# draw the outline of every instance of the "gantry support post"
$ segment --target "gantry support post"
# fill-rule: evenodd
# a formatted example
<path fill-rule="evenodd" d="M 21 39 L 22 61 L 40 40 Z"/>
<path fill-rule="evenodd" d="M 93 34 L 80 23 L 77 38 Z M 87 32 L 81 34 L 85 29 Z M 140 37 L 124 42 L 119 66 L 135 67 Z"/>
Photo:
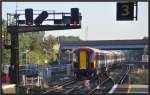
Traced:
<path fill-rule="evenodd" d="M 19 45 L 18 36 L 18 32 L 14 30 L 14 32 L 10 32 L 11 38 L 11 61 L 10 65 L 9 70 L 10 83 L 15 84 L 16 84 L 16 92 L 19 90 L 17 89 L 19 85 Z"/>

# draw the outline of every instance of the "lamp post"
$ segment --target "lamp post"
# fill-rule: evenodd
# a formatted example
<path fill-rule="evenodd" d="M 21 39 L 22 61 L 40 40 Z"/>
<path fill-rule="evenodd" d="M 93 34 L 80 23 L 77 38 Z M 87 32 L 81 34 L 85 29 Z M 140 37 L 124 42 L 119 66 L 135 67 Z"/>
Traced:
<path fill-rule="evenodd" d="M 67 52 L 69 56 L 68 55 L 69 59 L 68 62 L 69 60 L 69 64 L 71 60 L 70 56 L 71 57 L 70 55 L 71 51 L 69 50 L 67 50 Z"/>
<path fill-rule="evenodd" d="M 45 65 L 46 64 L 48 63 L 47 58 L 47 50 L 44 48 L 43 50 L 45 51 L 45 55 L 46 57 L 44 61 Z"/>

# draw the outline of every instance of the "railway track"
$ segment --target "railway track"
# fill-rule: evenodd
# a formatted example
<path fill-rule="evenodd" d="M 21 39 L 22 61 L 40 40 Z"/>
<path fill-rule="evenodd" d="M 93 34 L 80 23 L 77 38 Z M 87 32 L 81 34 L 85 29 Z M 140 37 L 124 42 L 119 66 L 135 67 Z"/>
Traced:
<path fill-rule="evenodd" d="M 120 80 L 117 81 L 117 84 L 123 84 L 123 83 L 125 80 L 130 70 L 130 65 L 127 65 L 127 69 L 126 70 L 120 79 Z"/>
<path fill-rule="evenodd" d="M 122 65 L 124 66 L 120 69 L 122 69 L 121 72 L 113 77 L 111 76 L 115 83 L 116 84 L 124 84 L 122 83 L 126 80 L 126 76 L 127 78 L 129 71 L 130 73 L 130 65 Z M 117 72 L 119 72 L 118 70 Z"/>
<path fill-rule="evenodd" d="M 110 93 L 110 94 L 113 93 L 114 90 L 117 88 L 118 85 L 123 84 L 124 82 L 125 81 L 130 71 L 130 65 L 126 65 L 126 70 L 125 71 L 124 70 L 122 70 L 122 73 L 120 75 L 122 74 L 122 76 L 120 78 L 118 77 L 118 80 L 115 81 L 115 84 L 113 88 L 108 93 Z M 123 72 L 124 71 L 124 72 Z"/>
<path fill-rule="evenodd" d="M 62 83 L 56 85 L 47 89 L 43 94 L 46 95 L 44 94 L 52 93 L 53 91 L 53 93 L 58 91 L 59 90 L 63 89 L 63 87 L 73 84 L 77 81 L 75 80 L 70 80 L 66 81 Z"/>
<path fill-rule="evenodd" d="M 101 82 L 101 83 L 97 85 L 92 89 L 87 93 L 89 94 L 99 94 L 106 93 L 113 87 L 114 83 L 113 79 L 111 79 L 108 75 L 107 78 Z"/>
<path fill-rule="evenodd" d="M 93 90 L 96 86 L 94 82 L 96 81 L 91 81 L 90 86 L 90 88 L 85 87 L 84 81 L 80 81 L 72 80 L 73 81 L 68 81 L 61 84 L 58 84 L 53 87 L 48 89 L 48 90 L 43 93 L 45 95 L 46 94 L 50 94 L 48 93 L 53 94 L 86 94 L 84 93 L 89 94 L 91 94 L 88 92 L 93 91 L 95 90 Z M 101 85 L 107 84 L 107 81 L 110 81 L 110 78 L 108 78 L 102 82 Z"/>
<path fill-rule="evenodd" d="M 130 65 L 125 65 L 122 69 L 121 73 L 118 75 L 116 76 L 122 76 L 120 77 L 112 78 L 108 76 L 103 82 L 102 81 L 100 85 L 96 85 L 99 86 L 100 89 L 97 89 L 97 87 L 93 88 L 90 92 L 87 93 L 90 94 L 103 94 L 111 92 L 111 91 L 114 87 L 115 86 L 119 84 L 123 84 L 126 79 L 127 76 L 130 70 Z"/>
<path fill-rule="evenodd" d="M 32 94 L 37 94 L 46 95 L 51 92 L 55 91 L 57 89 L 62 87 L 60 86 L 65 86 L 66 84 L 66 86 L 74 82 L 74 80 L 72 79 L 68 80 L 63 82 L 64 83 L 60 83 L 53 85 L 52 85 L 47 89 L 43 89 L 36 87 L 29 89 L 28 88 L 29 92 L 27 93 Z"/>
<path fill-rule="evenodd" d="M 121 73 L 118 75 L 116 76 L 120 76 L 122 77 L 117 77 L 114 79 L 111 77 L 107 75 L 103 76 L 102 80 L 100 80 L 102 81 L 98 83 L 99 80 L 91 80 L 90 83 L 90 88 L 85 87 L 84 81 L 80 81 L 72 80 L 71 79 L 62 83 L 57 84 L 49 88 L 42 93 L 43 95 L 52 94 L 103 94 L 111 92 L 111 91 L 114 86 L 114 85 L 119 84 L 123 84 L 126 79 L 126 77 L 128 74 L 130 70 L 130 66 L 126 66 L 126 67 L 123 66 Z"/>

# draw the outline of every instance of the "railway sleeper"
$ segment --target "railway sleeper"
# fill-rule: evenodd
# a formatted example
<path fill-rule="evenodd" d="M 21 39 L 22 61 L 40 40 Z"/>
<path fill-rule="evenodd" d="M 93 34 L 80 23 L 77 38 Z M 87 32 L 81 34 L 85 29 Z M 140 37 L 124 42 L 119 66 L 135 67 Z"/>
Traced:
<path fill-rule="evenodd" d="M 69 89 L 62 94 L 68 94 L 77 89 L 75 88 L 77 87 L 72 87 L 74 88 Z"/>

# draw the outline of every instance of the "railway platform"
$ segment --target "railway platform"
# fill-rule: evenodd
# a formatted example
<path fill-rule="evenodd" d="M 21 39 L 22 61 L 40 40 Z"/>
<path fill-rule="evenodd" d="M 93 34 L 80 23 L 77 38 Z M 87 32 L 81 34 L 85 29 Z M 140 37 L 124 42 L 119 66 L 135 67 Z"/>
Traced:
<path fill-rule="evenodd" d="M 14 84 L 2 84 L 2 94 L 11 94 L 9 93 L 13 94 L 16 94 L 16 85 Z"/>
<path fill-rule="evenodd" d="M 113 88 L 108 92 L 111 93 L 122 93 L 135 94 L 148 94 L 149 93 L 148 90 L 148 85 L 144 85 L 130 84 L 122 84 L 120 85 L 114 85 Z"/>

